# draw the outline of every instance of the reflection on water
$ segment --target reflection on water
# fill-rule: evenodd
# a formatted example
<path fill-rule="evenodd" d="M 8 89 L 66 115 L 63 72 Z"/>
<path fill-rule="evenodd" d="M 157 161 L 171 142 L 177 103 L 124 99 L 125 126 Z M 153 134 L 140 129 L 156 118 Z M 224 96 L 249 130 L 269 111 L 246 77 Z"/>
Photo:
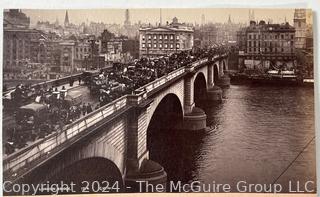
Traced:
<path fill-rule="evenodd" d="M 161 153 L 152 155 L 153 159 L 162 164 L 167 171 L 169 180 L 180 181 L 187 183 L 196 180 L 209 184 L 213 182 L 220 183 L 227 183 L 231 185 L 232 191 L 236 191 L 236 185 L 238 181 L 245 181 L 249 183 L 271 184 L 275 182 L 283 185 L 283 192 L 288 192 L 288 180 L 300 181 L 315 180 L 315 145 L 312 141 L 315 133 L 314 128 L 314 102 L 313 89 L 296 87 L 264 87 L 232 86 L 224 91 L 222 104 L 204 107 L 206 112 L 208 125 L 217 128 L 213 131 L 209 132 L 168 131 L 176 134 L 168 136 L 163 131 L 163 136 L 159 136 L 158 146 L 162 147 Z M 302 150 L 305 151 L 297 157 Z M 311 141 L 310 145 L 306 146 Z"/>

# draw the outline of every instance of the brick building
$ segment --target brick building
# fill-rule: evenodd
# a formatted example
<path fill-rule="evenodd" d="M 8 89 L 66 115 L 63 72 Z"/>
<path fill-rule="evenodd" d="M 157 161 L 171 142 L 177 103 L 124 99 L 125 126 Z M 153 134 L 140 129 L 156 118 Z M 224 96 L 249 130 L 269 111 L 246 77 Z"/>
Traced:
<path fill-rule="evenodd" d="M 239 66 L 240 68 L 264 70 L 282 68 L 292 69 L 295 65 L 295 29 L 287 23 L 285 24 L 267 24 L 263 21 L 261 21 L 257 24 L 255 21 L 251 21 L 249 26 L 244 28 L 237 32 L 237 40 L 239 47 Z"/>

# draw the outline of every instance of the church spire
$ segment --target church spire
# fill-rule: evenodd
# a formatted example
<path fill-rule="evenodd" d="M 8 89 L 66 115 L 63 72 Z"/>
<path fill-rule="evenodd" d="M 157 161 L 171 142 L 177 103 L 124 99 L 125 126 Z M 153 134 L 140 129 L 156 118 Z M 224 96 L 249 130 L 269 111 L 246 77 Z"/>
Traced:
<path fill-rule="evenodd" d="M 66 28 L 69 24 L 69 21 L 68 12 L 66 9 L 65 19 L 64 21 L 64 25 Z"/>
<path fill-rule="evenodd" d="M 232 23 L 230 14 L 229 13 L 228 24 L 231 24 Z"/>

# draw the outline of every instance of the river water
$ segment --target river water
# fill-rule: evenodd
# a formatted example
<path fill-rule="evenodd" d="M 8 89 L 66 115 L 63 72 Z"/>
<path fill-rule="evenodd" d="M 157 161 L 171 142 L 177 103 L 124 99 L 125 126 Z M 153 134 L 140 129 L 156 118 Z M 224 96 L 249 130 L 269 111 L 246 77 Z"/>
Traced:
<path fill-rule="evenodd" d="M 193 133 L 184 131 L 183 135 L 168 137 L 160 142 L 165 149 L 161 151 L 161 158 L 154 157 L 165 169 L 168 174 L 168 181 L 181 181 L 186 184 L 197 180 L 202 184 L 230 184 L 232 192 L 246 191 L 250 192 L 247 187 L 249 183 L 256 184 L 263 184 L 267 186 L 273 183 L 280 184 L 282 188 L 280 192 L 288 192 L 301 191 L 316 189 L 316 167 L 315 163 L 314 94 L 312 88 L 300 87 L 283 87 L 233 85 L 229 88 L 224 90 L 222 103 L 218 105 L 208 105 L 204 107 L 207 115 L 207 125 L 216 128 L 212 131 Z M 259 192 L 252 188 L 251 192 Z"/>

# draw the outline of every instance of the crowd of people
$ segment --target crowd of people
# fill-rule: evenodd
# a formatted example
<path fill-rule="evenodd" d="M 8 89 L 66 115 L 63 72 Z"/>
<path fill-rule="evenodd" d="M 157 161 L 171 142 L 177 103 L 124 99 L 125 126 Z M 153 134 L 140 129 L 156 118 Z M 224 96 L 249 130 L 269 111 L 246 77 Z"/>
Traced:
<path fill-rule="evenodd" d="M 83 85 L 87 85 L 90 89 L 91 93 L 99 98 L 99 103 L 85 103 L 80 99 L 69 100 L 66 88 L 63 86 L 59 92 L 57 87 L 47 87 L 46 85 L 38 86 L 28 86 L 18 85 L 11 95 L 12 102 L 16 109 L 14 111 L 16 122 L 15 126 L 7 129 L 7 138 L 4 149 L 4 154 L 11 154 L 16 150 L 25 147 L 28 143 L 44 137 L 55 131 L 61 130 L 65 124 L 67 125 L 98 108 L 126 94 L 131 94 L 135 90 L 140 87 L 179 68 L 206 57 L 211 58 L 215 55 L 226 53 L 225 47 L 216 47 L 214 48 L 200 49 L 196 50 L 184 51 L 166 56 L 162 56 L 157 58 L 140 58 L 128 64 L 114 64 L 112 70 L 102 70 L 95 75 L 91 76 L 79 76 L 79 84 L 83 81 Z M 21 114 L 18 107 L 30 102 L 30 100 L 34 100 L 38 104 L 43 106 L 43 110 L 39 111 L 35 110 L 34 114 Z M 69 85 L 73 87 L 74 79 L 71 79 Z"/>
<path fill-rule="evenodd" d="M 91 89 L 94 93 L 99 95 L 100 105 L 102 106 L 126 94 L 130 94 L 135 90 L 140 87 L 179 68 L 206 57 L 211 58 L 215 55 L 222 54 L 226 52 L 226 48 L 222 47 L 215 47 L 217 48 L 212 48 L 184 51 L 166 56 L 163 56 L 155 58 L 141 58 L 132 62 L 128 64 L 114 64 L 112 71 L 105 71 L 101 72 L 99 76 L 96 77 L 92 80 Z"/>
<path fill-rule="evenodd" d="M 77 98 L 74 98 L 68 95 L 65 86 L 59 87 L 54 87 L 47 88 L 45 85 L 32 87 L 28 86 L 18 85 L 12 93 L 11 91 L 11 104 L 10 111 L 15 121 L 13 125 L 7 125 L 6 132 L 5 154 L 11 154 L 17 149 L 25 147 L 29 143 L 46 136 L 57 130 L 62 129 L 63 126 L 69 124 L 83 116 L 93 111 L 93 107 L 91 103 L 82 102 L 81 95 Z M 9 101 L 6 102 L 8 105 Z"/>

